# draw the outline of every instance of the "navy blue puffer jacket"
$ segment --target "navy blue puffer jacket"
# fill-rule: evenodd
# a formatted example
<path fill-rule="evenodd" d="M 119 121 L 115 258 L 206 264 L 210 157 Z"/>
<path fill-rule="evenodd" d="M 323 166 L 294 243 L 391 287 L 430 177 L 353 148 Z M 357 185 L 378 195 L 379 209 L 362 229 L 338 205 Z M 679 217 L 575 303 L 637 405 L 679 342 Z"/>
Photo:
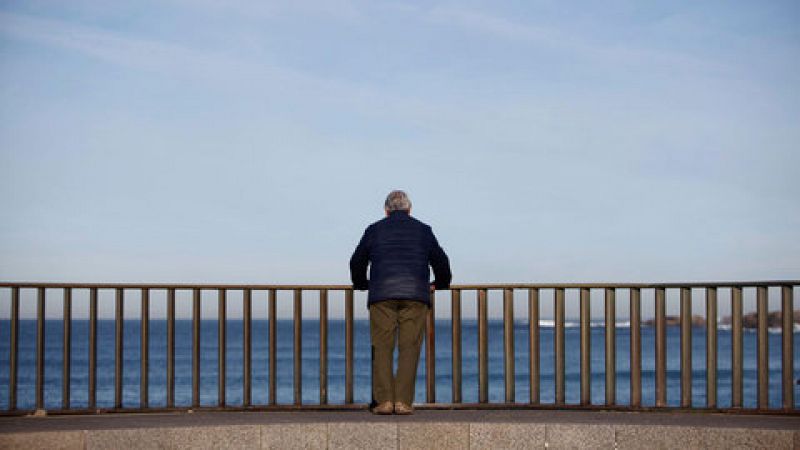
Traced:
<path fill-rule="evenodd" d="M 388 300 L 414 300 L 430 304 L 430 266 L 433 270 L 435 278 L 434 284 L 437 289 L 448 289 L 452 278 L 448 258 L 433 234 L 431 227 L 412 217 L 406 211 L 392 211 L 389 216 L 370 225 L 366 230 L 350 260 L 351 277 L 354 289 L 361 290 L 369 289 L 368 304 Z M 369 280 L 367 276 L 367 269 L 370 265 Z"/>

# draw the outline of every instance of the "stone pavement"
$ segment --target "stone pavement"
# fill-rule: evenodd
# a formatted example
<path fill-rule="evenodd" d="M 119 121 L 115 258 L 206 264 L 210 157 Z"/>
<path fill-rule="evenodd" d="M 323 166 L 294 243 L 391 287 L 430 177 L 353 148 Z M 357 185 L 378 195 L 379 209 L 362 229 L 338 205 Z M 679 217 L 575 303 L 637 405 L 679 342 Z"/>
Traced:
<path fill-rule="evenodd" d="M 689 412 L 633 412 L 534 410 L 423 410 L 412 416 L 374 416 L 365 411 L 248 412 L 221 412 L 118 414 L 87 416 L 12 417 L 0 418 L 0 448 L 96 449 L 183 448 L 329 449 L 366 448 L 408 449 L 589 448 L 745 448 L 800 449 L 800 416 L 765 416 L 738 414 L 731 415 Z"/>

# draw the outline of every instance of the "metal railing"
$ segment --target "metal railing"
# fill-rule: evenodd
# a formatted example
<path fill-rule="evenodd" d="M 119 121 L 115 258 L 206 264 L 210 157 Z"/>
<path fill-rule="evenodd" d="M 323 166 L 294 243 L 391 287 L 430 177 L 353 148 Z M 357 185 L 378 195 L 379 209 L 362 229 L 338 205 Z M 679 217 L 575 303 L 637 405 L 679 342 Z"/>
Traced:
<path fill-rule="evenodd" d="M 800 281 L 755 281 L 745 282 L 574 284 L 493 284 L 455 285 L 451 287 L 452 403 L 436 403 L 435 293 L 427 317 L 425 352 L 425 408 L 559 408 L 644 410 L 665 409 L 800 414 L 794 402 L 793 291 Z M 354 355 L 354 292 L 349 285 L 326 285 L 143 284 L 0 282 L 0 288 L 11 291 L 8 409 L 0 414 L 11 415 L 31 413 L 18 407 L 17 402 L 21 289 L 36 291 L 35 410 L 44 410 L 45 326 L 46 289 L 63 289 L 63 361 L 61 409 L 47 408 L 48 414 L 213 409 L 253 410 L 365 408 L 353 401 Z M 70 393 L 71 367 L 72 293 L 76 290 L 89 290 L 88 408 L 71 408 Z M 98 290 L 115 292 L 114 408 L 97 408 L 98 334 Z M 218 302 L 218 394 L 216 407 L 200 405 L 201 348 L 201 292 L 216 291 Z M 125 291 L 141 290 L 140 401 L 138 408 L 123 407 L 124 317 Z M 148 406 L 149 378 L 150 292 L 166 291 L 166 408 Z M 319 404 L 302 403 L 302 307 L 304 290 L 319 292 Z M 192 292 L 191 405 L 175 407 L 175 313 L 176 291 Z M 228 292 L 242 291 L 243 312 L 242 405 L 226 405 L 226 313 Z M 344 292 L 345 372 L 344 404 L 328 404 L 328 314 L 329 292 Z M 252 293 L 267 291 L 269 351 L 268 404 L 252 403 Z M 293 292 L 293 404 L 277 403 L 277 314 L 278 292 Z M 477 322 L 478 403 L 462 402 L 462 292 L 476 292 Z M 577 405 L 565 402 L 565 292 L 578 291 L 580 318 L 580 401 Z M 743 409 L 743 289 L 755 288 L 757 316 L 757 407 Z M 706 317 L 706 407 L 692 407 L 692 289 L 705 289 Z M 731 309 L 731 396 L 729 409 L 717 406 L 717 326 L 717 294 L 720 289 L 730 290 Z M 502 291 L 504 402 L 489 402 L 488 292 Z M 628 290 L 630 330 L 630 403 L 625 405 L 616 404 L 616 297 L 619 290 Z M 605 402 L 593 405 L 591 397 L 591 289 L 604 291 Z M 769 287 L 781 289 L 781 408 L 769 408 L 768 321 L 768 291 Z M 680 408 L 667 406 L 667 291 L 679 290 L 680 314 Z M 520 291 L 527 293 L 529 402 L 515 402 L 514 293 Z M 540 293 L 552 291 L 554 316 L 554 403 L 541 402 Z M 642 406 L 642 340 L 641 299 L 643 290 L 653 290 L 655 316 L 654 321 L 655 405 Z"/>

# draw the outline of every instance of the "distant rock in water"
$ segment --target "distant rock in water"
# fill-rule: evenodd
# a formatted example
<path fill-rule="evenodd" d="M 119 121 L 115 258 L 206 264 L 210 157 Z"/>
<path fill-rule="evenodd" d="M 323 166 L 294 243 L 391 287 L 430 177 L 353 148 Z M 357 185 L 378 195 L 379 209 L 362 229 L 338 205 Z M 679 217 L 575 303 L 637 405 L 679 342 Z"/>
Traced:
<path fill-rule="evenodd" d="M 769 312 L 767 316 L 767 328 L 780 328 L 782 325 L 782 311 Z M 744 328 L 757 328 L 758 322 L 757 312 L 753 312 L 745 315 L 742 318 L 742 323 Z M 793 313 L 793 324 L 800 324 L 800 310 L 795 310 Z M 726 316 L 721 321 L 722 324 L 731 324 L 731 316 Z"/>
<path fill-rule="evenodd" d="M 680 326 L 680 316 L 669 315 L 665 317 L 665 322 L 666 326 Z M 691 316 L 691 322 L 692 326 L 704 326 L 706 322 L 702 316 L 696 315 Z M 643 321 L 643 326 L 655 326 L 656 322 L 654 318 Z"/>

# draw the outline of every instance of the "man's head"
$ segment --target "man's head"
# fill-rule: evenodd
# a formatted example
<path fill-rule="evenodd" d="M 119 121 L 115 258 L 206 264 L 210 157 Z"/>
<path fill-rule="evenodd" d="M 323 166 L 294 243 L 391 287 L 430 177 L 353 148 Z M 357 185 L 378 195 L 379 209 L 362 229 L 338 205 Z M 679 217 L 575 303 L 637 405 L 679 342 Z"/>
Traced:
<path fill-rule="evenodd" d="M 395 211 L 404 211 L 410 214 L 411 208 L 411 202 L 407 195 L 404 191 L 399 190 L 395 190 L 389 193 L 385 201 L 385 211 L 387 215 Z"/>

